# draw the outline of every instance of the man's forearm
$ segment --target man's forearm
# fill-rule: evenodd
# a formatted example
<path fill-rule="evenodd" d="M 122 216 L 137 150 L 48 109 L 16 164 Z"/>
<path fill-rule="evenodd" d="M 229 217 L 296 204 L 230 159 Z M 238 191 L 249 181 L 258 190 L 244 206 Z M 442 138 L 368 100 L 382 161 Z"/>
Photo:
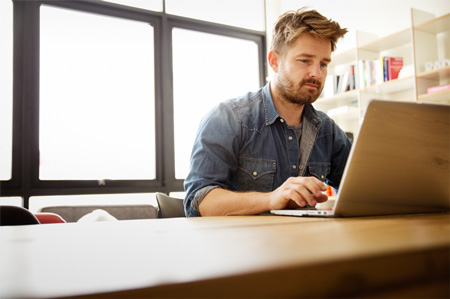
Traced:
<path fill-rule="evenodd" d="M 305 207 L 307 204 L 314 207 L 318 203 L 324 202 L 329 198 L 324 193 L 327 189 L 326 185 L 318 179 L 314 177 L 290 177 L 279 187 L 273 191 L 268 193 L 258 192 L 235 192 L 218 188 L 214 189 L 207 194 L 199 205 L 199 211 L 202 216 L 237 215 L 252 215 L 259 214 L 274 209 L 282 209 L 287 207 Z"/>
<path fill-rule="evenodd" d="M 202 216 L 214 216 L 237 215 L 248 215 L 259 214 L 269 210 L 269 206 L 268 193 L 258 192 L 236 192 L 220 188 L 216 188 L 209 192 L 202 201 L 199 206 L 199 211 Z"/>

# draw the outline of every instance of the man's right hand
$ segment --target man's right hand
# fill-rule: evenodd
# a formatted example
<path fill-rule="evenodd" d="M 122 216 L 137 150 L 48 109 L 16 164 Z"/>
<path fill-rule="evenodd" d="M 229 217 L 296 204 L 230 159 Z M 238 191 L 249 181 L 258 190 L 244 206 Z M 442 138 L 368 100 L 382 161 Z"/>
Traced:
<path fill-rule="evenodd" d="M 326 185 L 318 179 L 314 177 L 290 177 L 278 188 L 270 193 L 269 198 L 269 204 L 270 210 L 277 209 L 283 209 L 287 207 L 303 207 L 307 205 L 314 207 L 318 203 L 324 202 L 329 198 L 324 193 L 327 189 Z"/>

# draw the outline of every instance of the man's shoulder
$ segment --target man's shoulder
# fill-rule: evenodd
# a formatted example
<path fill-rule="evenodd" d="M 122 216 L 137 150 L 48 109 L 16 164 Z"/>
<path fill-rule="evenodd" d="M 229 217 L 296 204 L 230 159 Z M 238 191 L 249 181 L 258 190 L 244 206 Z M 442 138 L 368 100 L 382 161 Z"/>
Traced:
<path fill-rule="evenodd" d="M 234 114 L 241 120 L 249 117 L 253 118 L 255 115 L 259 115 L 265 108 L 264 98 L 264 93 L 262 89 L 258 89 L 258 90 L 245 93 L 244 95 L 234 98 L 226 100 L 218 105 L 218 110 L 226 110 L 230 111 Z"/>
<path fill-rule="evenodd" d="M 232 109 L 246 109 L 249 107 L 254 107 L 262 104 L 264 97 L 262 88 L 259 89 L 255 91 L 250 91 L 242 95 L 235 98 L 230 99 L 222 103 L 225 105 L 228 105 L 232 107 L 234 108 Z"/>
<path fill-rule="evenodd" d="M 265 126 L 268 113 L 268 105 L 266 97 L 262 88 L 255 91 L 249 92 L 241 96 L 228 100 L 224 102 L 219 105 L 219 110 L 221 110 L 223 114 L 232 114 L 232 118 L 243 127 L 251 128 L 253 130 L 261 130 L 263 126 Z"/>
<path fill-rule="evenodd" d="M 247 92 L 246 94 L 220 102 L 210 110 L 204 118 L 204 121 L 213 122 L 221 122 L 225 120 L 228 122 L 233 121 L 244 125 L 248 125 L 248 122 L 254 122 L 258 118 L 264 118 L 265 113 L 264 112 L 265 108 L 264 99 L 264 93 L 261 88 L 252 92 Z"/>

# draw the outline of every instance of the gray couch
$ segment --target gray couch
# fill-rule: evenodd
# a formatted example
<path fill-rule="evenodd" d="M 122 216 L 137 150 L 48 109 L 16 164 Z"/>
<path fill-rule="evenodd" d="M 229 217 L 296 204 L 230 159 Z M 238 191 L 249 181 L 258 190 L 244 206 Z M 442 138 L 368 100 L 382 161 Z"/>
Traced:
<path fill-rule="evenodd" d="M 141 205 L 97 205 L 75 206 L 51 206 L 40 208 L 38 212 L 46 213 L 45 212 L 58 214 L 67 222 L 76 222 L 82 217 L 90 213 L 95 210 L 99 209 L 105 211 L 119 220 L 145 219 L 149 219 L 158 218 L 158 208 L 148 204 Z"/>

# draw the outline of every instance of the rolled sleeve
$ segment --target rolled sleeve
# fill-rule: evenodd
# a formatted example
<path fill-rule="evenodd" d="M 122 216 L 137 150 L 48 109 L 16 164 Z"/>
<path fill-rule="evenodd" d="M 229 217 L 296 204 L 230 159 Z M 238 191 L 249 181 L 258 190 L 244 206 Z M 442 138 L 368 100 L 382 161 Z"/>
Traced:
<path fill-rule="evenodd" d="M 187 212 L 187 217 L 196 217 L 201 216 L 201 215 L 199 211 L 199 206 L 200 204 L 209 192 L 213 190 L 213 189 L 220 188 L 220 186 L 207 186 L 199 190 L 194 194 L 193 198 L 190 202 L 190 208 Z"/>
<path fill-rule="evenodd" d="M 239 127 L 239 122 L 233 114 L 232 105 L 222 103 L 205 116 L 200 125 L 196 138 L 191 156 L 191 160 L 190 171 L 184 183 L 186 194 L 184 201 L 185 212 L 188 217 L 200 216 L 198 208 L 199 205 L 208 192 L 218 187 L 230 190 L 229 183 L 232 173 L 236 171 L 237 167 L 237 154 L 238 148 L 237 141 L 240 134 Z"/>

